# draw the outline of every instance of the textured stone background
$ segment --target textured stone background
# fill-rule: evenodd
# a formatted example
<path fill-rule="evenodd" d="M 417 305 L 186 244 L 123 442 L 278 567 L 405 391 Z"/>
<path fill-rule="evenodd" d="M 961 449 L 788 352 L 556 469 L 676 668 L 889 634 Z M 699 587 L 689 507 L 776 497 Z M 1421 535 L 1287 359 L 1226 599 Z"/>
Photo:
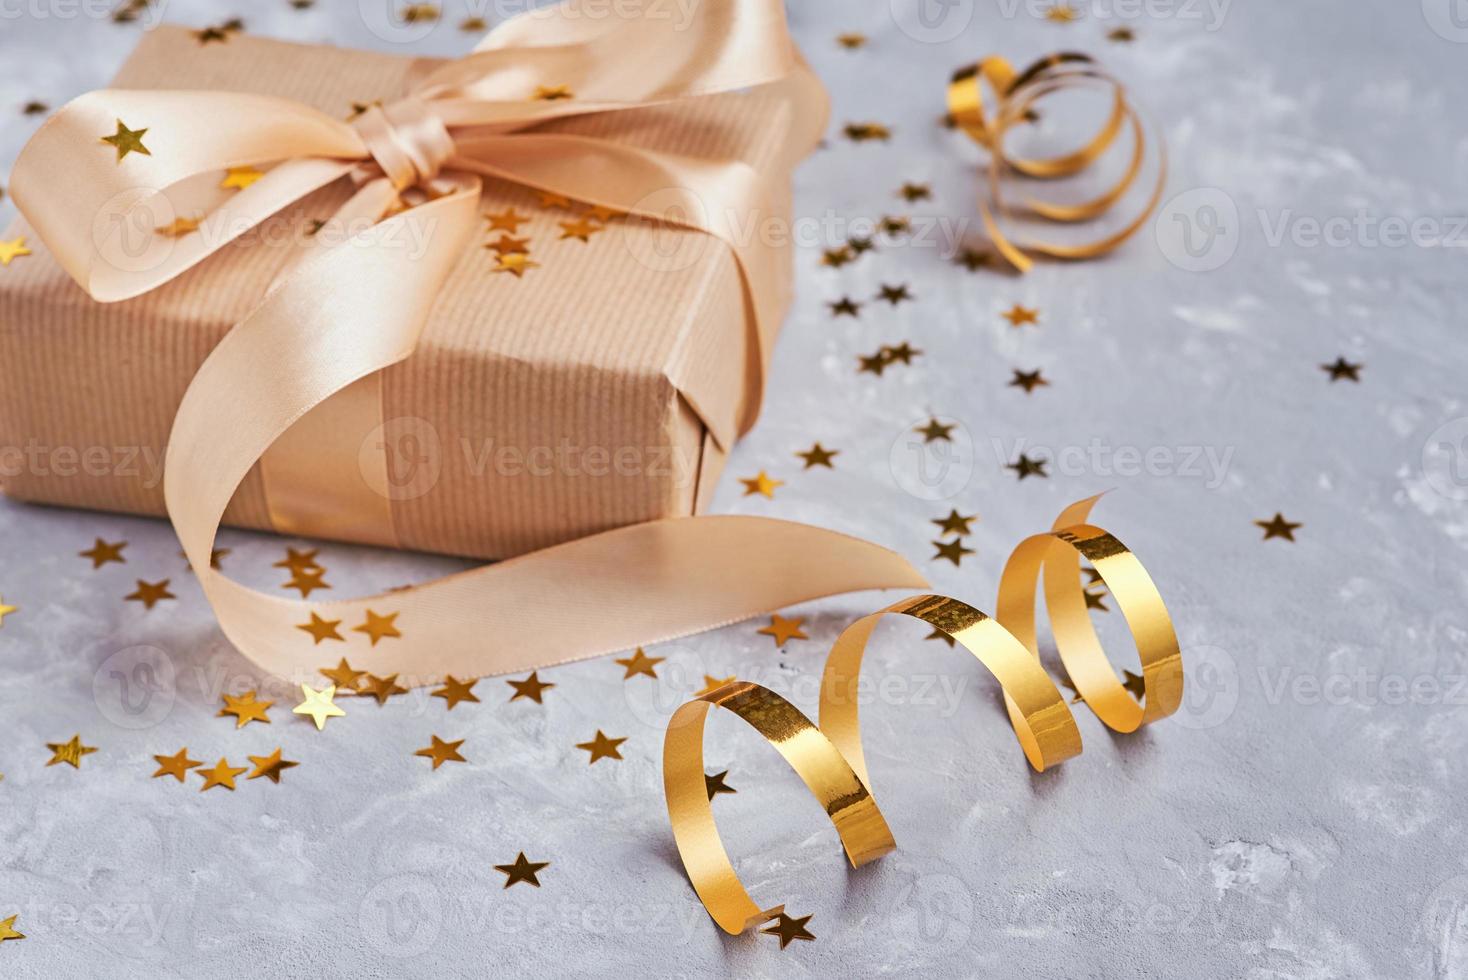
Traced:
<path fill-rule="evenodd" d="M 859 873 L 845 867 L 834 832 L 775 753 L 733 722 L 711 728 L 709 759 L 740 792 L 717 801 L 727 841 L 754 895 L 808 914 L 817 940 L 780 951 L 771 937 L 723 937 L 698 906 L 672 850 L 658 776 L 662 720 L 709 673 L 763 680 L 810 710 L 824 650 L 843 625 L 882 597 L 853 595 L 803 608 L 812 638 L 779 654 L 748 623 L 659 648 L 661 679 L 627 682 L 608 659 L 554 669 L 544 708 L 516 701 L 496 678 L 450 715 L 421 691 L 378 709 L 347 700 L 348 715 L 319 735 L 277 706 L 273 724 L 237 732 L 216 714 L 219 691 L 260 682 L 218 633 L 164 523 L 0 504 L 0 596 L 22 608 L 0 630 L 0 904 L 30 938 L 0 946 L 0 977 L 468 976 L 877 974 L 1304 978 L 1468 976 L 1468 861 L 1466 853 L 1468 429 L 1461 316 L 1467 143 L 1462 106 L 1468 13 L 1444 0 L 1236 0 L 1231 4 L 1097 2 L 1066 26 L 1019 0 L 865 0 L 803 0 L 791 14 L 805 50 L 834 92 L 835 122 L 874 120 L 893 127 L 890 143 L 854 145 L 839 136 L 801 171 L 798 209 L 819 231 L 800 253 L 801 295 L 780 345 L 763 421 L 735 455 L 716 509 L 822 522 L 891 544 L 931 571 L 936 589 L 989 606 L 1007 550 L 1076 497 L 1117 486 L 1098 517 L 1138 551 L 1171 604 L 1192 673 L 1181 715 L 1134 737 L 1115 737 L 1081 708 L 1085 755 L 1040 777 L 1028 772 L 981 668 L 907 626 L 883 632 L 868 671 L 900 680 L 865 711 L 867 756 L 900 850 Z M 840 271 L 819 268 L 816 244 L 841 241 L 849 218 L 906 212 L 925 227 L 971 219 L 976 155 L 935 124 L 948 71 L 991 50 L 1022 59 L 1060 47 L 1097 53 L 1129 83 L 1172 149 L 1168 210 L 1115 258 L 1013 278 L 953 266 L 938 235 L 882 248 Z M 0 175 L 40 119 L 19 113 L 31 98 L 55 105 L 105 82 L 144 26 L 118 26 L 57 0 L 0 2 Z M 387 29 L 385 0 L 289 5 L 173 0 L 165 18 L 198 27 L 240 14 L 253 32 L 305 41 L 455 55 L 473 43 L 454 26 L 478 8 L 449 0 L 437 26 Z M 252 781 L 233 794 L 151 780 L 152 755 L 186 745 L 203 760 L 283 749 L 302 764 L 279 787 Z M 330 546 L 323 555 L 339 595 L 432 576 L 455 562 Z M 928 499 L 904 433 L 933 412 L 960 422 L 951 499 Z M 141 645 L 167 654 L 147 712 L 123 713 L 114 672 Z M 262 586 L 278 586 L 279 539 L 226 532 L 230 573 Z M 930 521 L 952 506 L 982 515 L 962 569 L 930 561 Z M 867 300 L 882 282 L 909 284 L 918 301 L 833 321 L 824 304 L 844 294 Z M 854 373 L 855 356 L 907 338 L 927 353 L 879 380 Z M 471 763 L 431 773 L 411 753 L 433 733 L 464 739 Z M 521 851 L 552 863 L 539 888 L 502 889 L 497 864 Z M 45 766 L 44 744 L 78 733 L 102 749 L 77 771 Z M 121 600 L 137 577 L 171 577 L 180 599 L 149 612 Z M 75 554 L 98 535 L 129 540 L 128 564 L 95 572 Z M 599 729 L 628 738 L 624 761 L 588 767 L 577 743 Z M 1006 468 L 1019 443 L 1052 458 L 1050 479 L 1018 482 Z M 817 439 L 841 450 L 836 471 L 801 472 L 791 453 Z M 788 482 L 774 501 L 741 497 L 735 479 L 763 468 Z M 1296 542 L 1264 541 L 1252 522 L 1280 511 L 1304 525 Z M 1317 366 L 1340 355 L 1366 364 L 1360 384 L 1330 383 Z M 1431 219 L 1414 244 L 1383 243 L 1385 219 Z M 1040 367 L 1053 384 L 1030 396 L 1005 386 L 1011 368 Z M 1016 301 L 1042 309 L 1040 326 L 1013 330 L 997 314 Z M 903 179 L 930 182 L 934 201 L 908 206 L 893 195 Z M 1311 242 L 1309 221 L 1346 223 L 1333 243 Z M 864 51 L 840 51 L 833 37 L 851 29 L 871 36 Z M 1125 469 L 1130 450 L 1157 450 L 1144 473 Z M 1107 42 L 1113 26 L 1133 27 L 1134 44 Z"/>

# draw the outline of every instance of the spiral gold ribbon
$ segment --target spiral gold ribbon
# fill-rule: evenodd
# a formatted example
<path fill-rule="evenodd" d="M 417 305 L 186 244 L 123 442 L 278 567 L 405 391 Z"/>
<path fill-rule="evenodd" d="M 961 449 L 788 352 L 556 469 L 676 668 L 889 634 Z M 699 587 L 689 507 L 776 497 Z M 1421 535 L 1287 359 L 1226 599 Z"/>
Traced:
<path fill-rule="evenodd" d="M 720 840 L 705 782 L 703 740 L 705 720 L 714 706 L 733 712 L 766 738 L 794 769 L 829 815 L 853 868 L 875 860 L 895 848 L 894 838 L 873 796 L 859 731 L 857 687 L 865 646 L 880 618 L 898 614 L 921 620 L 963 646 L 997 678 L 1025 757 L 1038 772 L 1081 752 L 1081 735 L 1064 696 L 1040 664 L 1034 608 L 1041 577 L 1056 646 L 1074 688 L 1104 723 L 1117 732 L 1129 732 L 1173 713 L 1181 702 L 1183 669 L 1173 624 L 1154 584 L 1136 557 L 1110 533 L 1086 521 L 1099 496 L 1079 501 L 1062 512 L 1049 532 L 1026 538 L 1011 554 L 1000 580 L 997 620 L 959 600 L 935 595 L 915 595 L 856 621 L 839 636 L 825 665 L 820 694 L 819 726 L 781 696 L 757 684 L 736 680 L 681 706 L 669 720 L 664 747 L 665 790 L 674 837 L 690 880 L 713 920 L 732 935 L 775 917 L 784 906 L 761 908 L 744 889 Z M 1118 680 L 1089 619 L 1079 569 L 1085 557 L 1111 592 L 1132 633 L 1142 666 L 1143 696 L 1139 702 Z"/>
<path fill-rule="evenodd" d="M 1034 265 L 1029 253 L 1070 260 L 1090 259 L 1115 249 L 1139 230 L 1158 205 L 1166 180 L 1166 148 L 1159 143 L 1160 162 L 1155 186 L 1141 213 L 1119 230 L 1081 245 L 1009 238 L 1002 229 L 999 220 L 1014 213 L 1003 194 L 1004 179 L 1012 173 L 1036 180 L 1055 181 L 1077 176 L 1101 159 L 1129 126 L 1132 136 L 1131 158 L 1121 177 L 1100 195 L 1075 204 L 1025 197 L 1022 202 L 1028 214 L 1059 223 L 1076 224 L 1097 219 L 1117 205 L 1134 185 L 1144 166 L 1147 142 L 1142 122 L 1129 102 L 1123 85 L 1085 54 L 1051 53 L 1017 74 L 1009 61 L 995 55 L 955 72 L 947 92 L 949 114 L 955 125 L 988 151 L 987 193 L 979 203 L 984 226 L 999 253 L 1021 273 Z M 1102 88 L 1112 92 L 1112 104 L 1108 115 L 1089 142 L 1073 152 L 1054 157 L 1028 158 L 1009 155 L 1005 147 L 1006 134 L 1016 125 L 1032 120 L 1036 104 L 1053 94 L 1082 88 Z M 986 112 L 984 89 L 986 84 L 993 96 L 993 113 Z"/>

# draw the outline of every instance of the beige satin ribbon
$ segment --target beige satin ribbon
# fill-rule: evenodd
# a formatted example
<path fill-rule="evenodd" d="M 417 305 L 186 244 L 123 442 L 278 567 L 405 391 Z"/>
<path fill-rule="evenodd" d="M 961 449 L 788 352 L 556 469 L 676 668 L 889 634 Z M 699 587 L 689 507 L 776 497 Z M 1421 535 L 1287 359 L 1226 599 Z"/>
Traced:
<path fill-rule="evenodd" d="M 526 670 L 684 635 L 820 596 L 863 589 L 924 586 L 923 578 L 901 557 L 868 542 L 816 528 L 760 518 L 712 517 L 660 521 L 623 528 L 406 590 L 365 599 L 311 604 L 246 589 L 211 568 L 210 555 L 225 507 L 256 460 L 317 405 L 411 355 L 437 294 L 476 226 L 481 173 L 665 222 L 671 212 L 646 206 L 650 194 L 682 206 L 680 223 L 725 241 L 739 262 L 756 360 L 766 366 L 777 326 L 771 254 L 735 234 L 738 223 L 769 207 L 762 177 L 741 160 L 695 159 L 645 150 L 624 132 L 601 138 L 535 130 L 536 125 L 563 117 L 662 106 L 669 112 L 703 95 L 773 85 L 802 113 L 824 115 L 824 97 L 789 40 L 781 0 L 703 0 L 692 23 L 585 16 L 576 0 L 555 9 L 508 21 L 467 57 L 429 72 L 405 99 L 347 124 L 287 100 L 235 93 L 110 90 L 85 94 L 51 117 L 22 152 L 11 181 L 17 204 L 66 270 L 100 302 L 134 297 L 180 274 L 289 203 L 349 174 L 359 189 L 340 213 L 378 222 L 342 244 L 301 247 L 258 307 L 224 337 L 194 378 L 178 410 L 168 448 L 164 488 L 170 517 L 224 633 L 249 659 L 277 675 L 309 673 L 348 648 L 317 650 L 301 626 L 315 617 L 340 624 L 353 658 L 411 684 Z M 133 254 L 116 230 L 169 206 L 180 186 L 202 174 L 271 163 L 274 168 L 208 215 L 209 235 L 186 235 L 151 253 Z M 755 371 L 739 400 L 715 412 L 710 431 L 725 446 L 755 420 L 763 375 Z M 396 617 L 400 637 L 369 643 L 348 631 L 371 611 Z M 144 130 L 147 151 L 120 158 L 101 140 L 120 122 Z M 396 246 L 406 222 L 420 222 L 421 256 Z M 573 101 L 535 101 L 540 85 L 570 87 Z"/>

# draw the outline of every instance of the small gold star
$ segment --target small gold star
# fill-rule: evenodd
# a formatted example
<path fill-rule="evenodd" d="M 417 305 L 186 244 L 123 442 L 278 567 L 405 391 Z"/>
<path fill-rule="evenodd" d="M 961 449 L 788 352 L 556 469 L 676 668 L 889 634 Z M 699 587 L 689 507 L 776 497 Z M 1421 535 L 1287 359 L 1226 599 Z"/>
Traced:
<path fill-rule="evenodd" d="M 24 235 L 7 241 L 0 241 L 0 267 L 7 267 L 15 258 L 32 255 L 32 251 L 25 245 L 26 239 Z"/>
<path fill-rule="evenodd" d="M 347 118 L 349 121 L 358 117 L 366 113 L 370 108 L 383 106 L 381 99 L 368 102 L 352 102 L 350 112 Z"/>
<path fill-rule="evenodd" d="M 784 481 L 776 480 L 769 477 L 762 469 L 755 478 L 738 478 L 744 486 L 744 496 L 759 494 L 770 499 L 774 499 L 774 489 L 784 485 Z"/>
<path fill-rule="evenodd" d="M 904 301 L 909 301 L 914 298 L 910 292 L 909 287 L 905 284 L 894 286 L 882 284 L 877 299 L 889 302 L 893 307 Z"/>
<path fill-rule="evenodd" d="M 238 697 L 227 694 L 221 695 L 226 706 L 218 712 L 218 717 L 235 716 L 237 721 L 237 729 L 242 728 L 253 720 L 262 723 L 271 723 L 267 713 L 274 701 L 257 701 L 256 691 L 252 690 Z"/>
<path fill-rule="evenodd" d="M 887 359 L 889 364 L 901 363 L 905 365 L 910 365 L 913 358 L 922 354 L 921 350 L 911 347 L 909 342 L 904 341 L 902 344 L 894 346 L 884 346 L 881 352 Z"/>
<path fill-rule="evenodd" d="M 230 37 L 229 33 L 219 27 L 208 27 L 194 32 L 195 37 L 201 46 L 214 42 L 222 43 L 227 41 Z"/>
<path fill-rule="evenodd" d="M 970 272 L 975 272 L 992 264 L 992 255 L 987 252 L 972 248 L 964 247 L 954 256 L 954 261 Z"/>
<path fill-rule="evenodd" d="M 1083 589 L 1083 596 L 1087 610 L 1095 610 L 1103 612 L 1109 612 L 1109 608 L 1104 604 L 1105 592 L 1086 590 Z"/>
<path fill-rule="evenodd" d="M 80 735 L 74 735 L 65 743 L 47 743 L 47 748 L 52 751 L 53 757 L 46 763 L 47 767 L 60 763 L 65 763 L 76 769 L 80 768 L 79 762 L 84 756 L 97 752 L 98 748 L 86 746 L 80 742 Z"/>
<path fill-rule="evenodd" d="M 1049 386 L 1048 380 L 1044 379 L 1040 370 L 1036 370 L 1032 372 L 1025 372 L 1014 369 L 1012 373 L 1013 377 L 1007 385 L 1013 387 L 1022 387 L 1027 394 L 1032 392 L 1037 386 Z"/>
<path fill-rule="evenodd" d="M 404 24 L 423 23 L 430 23 L 435 22 L 439 19 L 440 11 L 436 5 L 428 3 L 413 3 L 403 8 L 400 15 Z"/>
<path fill-rule="evenodd" d="M 833 317 L 845 316 L 859 317 L 861 305 L 847 297 L 843 297 L 837 301 L 827 303 Z"/>
<path fill-rule="evenodd" d="M 204 784 L 200 792 L 204 792 L 217 786 L 222 786 L 232 791 L 235 791 L 235 778 L 247 771 L 245 767 L 234 768 L 229 766 L 226 758 L 221 757 L 217 764 L 211 769 L 201 769 L 196 773 L 204 779 Z"/>
<path fill-rule="evenodd" d="M 1039 310 L 1027 308 L 1016 303 L 1010 310 L 1000 314 L 1016 328 L 1026 323 L 1038 325 Z"/>
<path fill-rule="evenodd" d="M 854 142 L 863 142 L 871 140 L 887 141 L 891 134 L 890 130 L 884 125 L 872 122 L 864 123 L 849 123 L 844 126 L 843 132 L 846 137 Z"/>
<path fill-rule="evenodd" d="M 460 681 L 449 674 L 445 679 L 443 686 L 432 692 L 431 696 L 444 698 L 446 702 L 446 710 L 452 710 L 460 703 L 465 701 L 478 703 L 479 699 L 471 692 L 478 680 Z"/>
<path fill-rule="evenodd" d="M 285 568 L 294 573 L 302 571 L 309 571 L 321 567 L 316 559 L 319 549 L 313 549 L 299 551 L 288 547 L 286 558 L 273 564 L 272 567 Z"/>
<path fill-rule="evenodd" d="M 872 373 L 879 378 L 890 364 L 890 357 L 887 349 L 884 348 L 874 355 L 859 355 L 857 359 L 859 363 L 858 373 Z"/>
<path fill-rule="evenodd" d="M 624 680 L 629 679 L 637 675 L 645 675 L 656 679 L 655 665 L 666 659 L 661 657 L 650 657 L 645 654 L 642 648 L 638 647 L 632 657 L 616 659 L 614 662 L 625 668 Z"/>
<path fill-rule="evenodd" d="M 507 875 L 507 879 L 504 885 L 506 889 L 519 882 L 524 882 L 537 887 L 541 887 L 536 875 L 549 866 L 551 862 L 529 862 L 522 850 L 512 864 L 495 865 L 495 869 Z"/>
<path fill-rule="evenodd" d="M 297 766 L 298 762 L 282 759 L 282 749 L 278 748 L 269 756 L 248 756 L 249 761 L 255 768 L 246 778 L 251 780 L 263 777 L 278 785 L 283 771 Z"/>
<path fill-rule="evenodd" d="M 911 219 L 905 216 L 883 216 L 878 223 L 878 227 L 881 232 L 888 235 L 896 235 L 908 232 L 911 228 Z"/>
<path fill-rule="evenodd" d="M 79 556 L 91 559 L 94 571 L 109 562 L 126 563 L 120 552 L 127 546 L 127 542 L 108 543 L 101 538 L 96 538 L 94 545 L 90 550 L 80 552 Z"/>
<path fill-rule="evenodd" d="M 588 751 L 590 755 L 589 764 L 593 764 L 603 758 L 618 760 L 623 758 L 617 749 L 628 738 L 608 738 L 599 728 L 593 740 L 576 744 L 577 748 Z"/>
<path fill-rule="evenodd" d="M 115 147 L 117 152 L 117 162 L 121 162 L 129 153 L 136 152 L 143 155 L 151 155 L 150 150 L 143 144 L 142 139 L 149 129 L 130 130 L 120 119 L 116 120 L 117 130 L 113 135 L 100 137 L 101 141 Z"/>
<path fill-rule="evenodd" d="M 43 102 L 33 100 L 26 103 L 22 110 L 25 115 L 36 115 L 43 114 L 48 111 L 48 105 Z"/>
<path fill-rule="evenodd" d="M 223 189 L 246 189 L 266 175 L 255 167 L 245 166 L 228 168 L 226 175 L 219 186 Z"/>
<path fill-rule="evenodd" d="M 311 8 L 314 4 L 314 0 L 289 0 L 291 7 L 296 10 L 306 10 Z"/>
<path fill-rule="evenodd" d="M 626 212 L 616 210 L 604 205 L 594 205 L 587 208 L 585 213 L 587 218 L 604 224 L 615 218 L 624 216 Z"/>
<path fill-rule="evenodd" d="M 738 793 L 735 789 L 726 785 L 725 780 L 728 774 L 728 769 L 714 775 L 705 774 L 706 790 L 710 801 L 719 793 L 733 794 Z"/>
<path fill-rule="evenodd" d="M 695 697 L 701 697 L 714 691 L 736 680 L 735 676 L 723 678 L 716 678 L 710 675 L 704 674 L 703 678 L 705 682 L 705 686 L 694 694 Z"/>
<path fill-rule="evenodd" d="M 1355 382 L 1360 382 L 1359 372 L 1364 365 L 1347 362 L 1343 357 L 1338 357 L 1334 363 L 1320 365 L 1321 369 L 1330 375 L 1330 381 L 1349 380 Z"/>
<path fill-rule="evenodd" d="M 786 619 L 775 613 L 771 618 L 771 622 L 768 626 L 758 629 L 756 633 L 772 636 L 777 647 L 783 647 L 789 640 L 810 638 L 801 630 L 804 618 Z"/>
<path fill-rule="evenodd" d="M 854 50 L 863 47 L 867 42 L 867 37 L 863 34 L 855 32 L 839 34 L 836 39 L 838 44 L 843 48 L 849 50 Z"/>
<path fill-rule="evenodd" d="M 319 568 L 296 570 L 289 581 L 283 584 L 281 588 L 294 588 L 300 591 L 303 598 L 307 597 L 314 591 L 318 589 L 331 589 L 330 584 L 324 582 L 325 569 Z"/>
<path fill-rule="evenodd" d="M 1048 9 L 1045 15 L 1048 21 L 1059 23 L 1069 23 L 1077 20 L 1080 12 L 1067 4 L 1055 4 Z"/>
<path fill-rule="evenodd" d="M 780 940 L 780 948 L 784 949 L 791 942 L 797 940 L 813 941 L 815 937 L 805 927 L 813 916 L 809 915 L 798 918 L 791 917 L 781 911 L 776 922 L 761 929 L 761 934 L 777 935 Z"/>
<path fill-rule="evenodd" d="M 303 682 L 301 689 L 305 700 L 292 709 L 293 714 L 309 716 L 319 730 L 324 730 L 328 718 L 345 716 L 344 710 L 333 703 L 337 688 L 333 685 L 328 685 L 318 691 Z"/>
<path fill-rule="evenodd" d="M 567 85 L 556 85 L 554 86 L 537 86 L 533 96 L 533 100 L 544 101 L 553 101 L 568 100 L 574 98 L 574 93 Z"/>
<path fill-rule="evenodd" d="M 399 675 L 395 673 L 384 678 L 368 673 L 364 679 L 360 693 L 374 697 L 381 707 L 390 697 L 407 693 L 407 689 L 395 683 Z"/>
<path fill-rule="evenodd" d="M 2 625 L 6 616 L 19 611 L 19 607 L 5 604 L 2 597 L 0 597 L 0 625 Z"/>
<path fill-rule="evenodd" d="M 215 570 L 221 570 L 221 559 L 231 553 L 232 549 L 226 548 L 215 548 L 211 549 L 210 560 L 210 567 Z M 179 557 L 187 560 L 188 557 L 185 551 L 180 550 L 178 553 Z M 186 565 L 186 568 L 191 571 L 191 566 Z"/>
<path fill-rule="evenodd" d="M 157 228 L 156 232 L 161 235 L 172 238 L 179 238 L 198 230 L 203 218 L 191 218 L 179 216 L 175 218 L 169 225 Z"/>
<path fill-rule="evenodd" d="M 931 418 L 927 424 L 914 430 L 924 436 L 925 443 L 930 443 L 939 440 L 952 441 L 951 433 L 957 424 L 942 424 L 935 418 Z"/>
<path fill-rule="evenodd" d="M 125 601 L 137 601 L 142 602 L 147 610 L 151 610 L 158 602 L 177 598 L 167 590 L 171 580 L 165 579 L 155 583 L 149 583 L 139 579 L 137 583 L 137 588 L 135 592 L 125 597 Z"/>
<path fill-rule="evenodd" d="M 431 735 L 431 745 L 416 751 L 413 755 L 432 759 L 432 769 L 436 771 L 444 762 L 467 762 L 458 751 L 459 747 L 463 745 L 465 740 L 461 739 L 453 742 L 445 742 L 436 735 Z"/>
<path fill-rule="evenodd" d="M 555 686 L 553 682 L 541 682 L 538 678 L 538 672 L 533 672 L 525 680 L 508 680 L 507 682 L 515 691 L 510 701 L 527 698 L 539 704 L 543 703 L 542 696 L 544 691 Z"/>
<path fill-rule="evenodd" d="M 474 16 L 463 18 L 458 26 L 459 30 L 465 32 L 475 32 L 487 30 L 488 25 L 484 17 Z"/>
<path fill-rule="evenodd" d="M 1129 670 L 1124 670 L 1124 680 L 1122 684 L 1123 688 L 1129 692 L 1140 702 L 1144 700 L 1145 692 L 1145 679 L 1143 675 L 1137 674 Z"/>
<path fill-rule="evenodd" d="M 931 191 L 929 185 L 910 182 L 905 182 L 898 191 L 898 195 L 910 203 L 931 199 Z"/>
<path fill-rule="evenodd" d="M 961 515 L 956 509 L 952 509 L 947 517 L 939 519 L 933 519 L 931 522 L 939 526 L 941 534 L 945 535 L 952 534 L 962 536 L 971 533 L 970 524 L 978 519 L 978 515 L 966 516 Z"/>
<path fill-rule="evenodd" d="M 486 243 L 484 247 L 500 254 L 528 254 L 528 239 L 524 238 L 513 237 L 502 233 L 495 241 Z"/>
<path fill-rule="evenodd" d="M 320 668 L 319 673 L 333 682 L 339 692 L 350 691 L 355 692 L 358 688 L 359 681 L 365 675 L 365 671 L 355 669 L 351 667 L 346 658 L 342 658 L 336 668 Z"/>
<path fill-rule="evenodd" d="M 507 272 L 512 274 L 518 279 L 523 277 L 525 272 L 530 269 L 540 267 L 539 263 L 530 260 L 528 254 L 522 253 L 508 253 L 497 255 L 497 264 L 491 271 L 495 273 Z"/>
<path fill-rule="evenodd" d="M 369 609 L 365 611 L 366 618 L 365 622 L 352 628 L 353 631 L 363 633 L 369 636 L 371 640 L 371 645 L 375 647 L 380 639 L 389 638 L 400 638 L 402 634 L 398 630 L 395 625 L 395 621 L 399 613 L 395 612 L 385 615 L 380 615 Z"/>
<path fill-rule="evenodd" d="M 1113 29 L 1106 35 L 1108 39 L 1113 42 L 1125 43 L 1133 41 L 1136 35 L 1132 29 L 1125 27 L 1119 27 Z"/>
<path fill-rule="evenodd" d="M 590 221 L 585 218 L 581 218 L 574 221 L 563 221 L 558 223 L 562 230 L 560 240 L 575 239 L 588 243 L 591 235 L 604 230 L 604 227 Z"/>
<path fill-rule="evenodd" d="M 325 620 L 313 611 L 310 615 L 310 622 L 306 624 L 299 624 L 296 628 L 309 633 L 313 638 L 314 644 L 318 645 L 325 640 L 331 640 L 344 641 L 337 631 L 337 627 L 341 624 L 341 620 Z"/>
<path fill-rule="evenodd" d="M 831 460 L 841 451 L 824 449 L 820 443 L 816 441 L 809 450 L 795 452 L 796 457 L 803 459 L 805 463 L 805 470 L 818 466 L 823 466 L 829 469 L 834 469 Z"/>
<path fill-rule="evenodd" d="M 0 921 L 0 942 L 22 940 L 26 938 L 25 934 L 13 929 L 18 917 L 18 915 L 12 915 Z"/>
<path fill-rule="evenodd" d="M 822 267 L 839 268 L 849 263 L 855 259 L 855 254 L 849 246 L 844 245 L 823 250 L 821 262 Z"/>
<path fill-rule="evenodd" d="M 974 554 L 974 550 L 964 547 L 962 538 L 955 538 L 946 542 L 938 541 L 931 542 L 937 550 L 932 560 L 945 559 L 950 561 L 956 566 L 961 566 L 962 556 L 969 554 Z"/>
<path fill-rule="evenodd" d="M 1044 469 L 1048 462 L 1043 459 L 1032 459 L 1022 452 L 1016 463 L 1008 464 L 1006 468 L 1014 469 L 1017 474 L 1017 479 L 1022 480 L 1032 475 L 1044 478 L 1048 476 Z"/>
<path fill-rule="evenodd" d="M 531 221 L 529 217 L 518 215 L 512 206 L 503 212 L 496 214 L 485 214 L 486 218 L 489 222 L 489 231 L 506 231 L 513 235 L 518 233 L 519 225 Z"/>
<path fill-rule="evenodd" d="M 1269 520 L 1257 520 L 1253 522 L 1265 531 L 1263 540 L 1268 540 L 1272 538 L 1281 538 L 1292 542 L 1295 541 L 1294 531 L 1302 527 L 1302 523 L 1293 523 L 1286 520 L 1283 515 L 1277 512 L 1274 518 Z"/>
<path fill-rule="evenodd" d="M 539 192 L 538 195 L 540 207 L 549 209 L 553 208 L 566 210 L 570 210 L 571 206 L 571 199 L 562 194 L 554 192 Z"/>
<path fill-rule="evenodd" d="M 189 758 L 186 747 L 181 749 L 174 756 L 153 755 L 160 768 L 153 774 L 153 778 L 168 776 L 174 776 L 180 784 L 185 781 L 188 770 L 200 765 L 200 761 Z"/>
<path fill-rule="evenodd" d="M 875 242 L 869 237 L 861 237 L 853 236 L 848 239 L 846 246 L 855 257 L 875 249 Z"/>

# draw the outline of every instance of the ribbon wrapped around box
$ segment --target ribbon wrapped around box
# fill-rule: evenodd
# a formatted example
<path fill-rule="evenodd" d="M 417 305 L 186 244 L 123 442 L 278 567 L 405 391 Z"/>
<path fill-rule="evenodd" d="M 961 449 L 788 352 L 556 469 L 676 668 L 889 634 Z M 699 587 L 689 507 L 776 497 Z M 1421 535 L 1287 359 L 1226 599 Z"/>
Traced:
<path fill-rule="evenodd" d="M 0 444 L 10 447 L 3 485 L 19 499 L 169 516 L 226 634 L 248 657 L 277 674 L 315 671 L 321 642 L 348 642 L 320 624 L 391 615 L 400 635 L 355 653 L 377 673 L 398 670 L 411 683 L 522 670 L 687 634 L 824 594 L 924 584 L 908 563 L 882 547 L 824 530 L 763 518 L 699 517 L 733 441 L 754 422 L 776 333 L 790 296 L 789 171 L 824 129 L 825 95 L 788 38 L 781 0 L 705 0 L 686 24 L 660 15 L 596 16 L 570 1 L 505 22 L 464 59 L 439 63 L 247 38 L 203 45 L 181 29 L 151 32 L 110 89 L 81 96 L 48 119 L 20 156 L 11 179 L 31 252 L 0 273 L 0 351 L 9 370 L 0 392 Z M 520 557 L 409 590 L 361 600 L 304 603 L 245 589 L 209 566 L 216 532 L 222 522 L 295 534 L 489 558 Z M 166 442 L 161 491 L 150 475 Z"/>

